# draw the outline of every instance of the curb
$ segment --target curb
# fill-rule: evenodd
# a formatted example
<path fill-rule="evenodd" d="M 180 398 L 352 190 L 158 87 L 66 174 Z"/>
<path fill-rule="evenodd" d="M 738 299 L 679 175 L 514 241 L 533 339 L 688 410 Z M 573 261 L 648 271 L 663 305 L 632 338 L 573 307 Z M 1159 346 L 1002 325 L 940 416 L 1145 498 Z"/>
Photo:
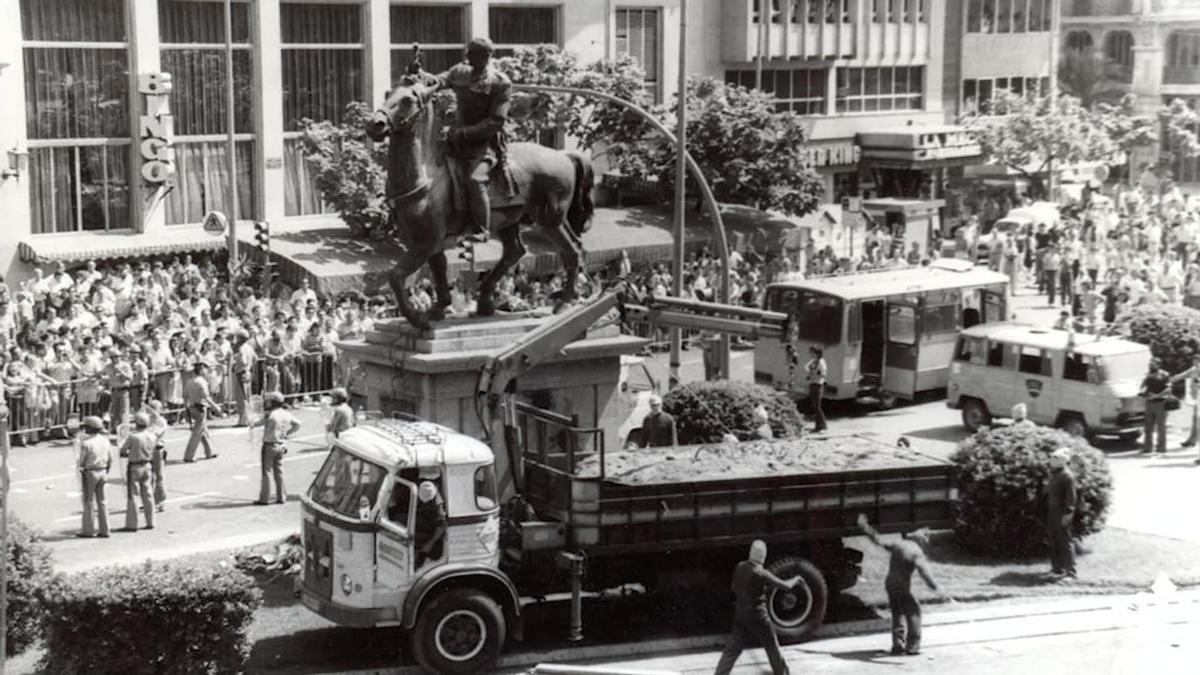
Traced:
<path fill-rule="evenodd" d="M 129 566 L 138 565 L 148 561 L 163 561 L 183 556 L 204 553 L 226 549 L 253 546 L 282 539 L 298 532 L 297 527 L 289 527 L 276 530 L 256 532 L 167 548 L 152 550 L 129 555 L 96 560 L 92 559 L 75 564 L 55 565 L 55 571 L 68 574 L 78 573 L 102 567 L 115 566 Z"/>

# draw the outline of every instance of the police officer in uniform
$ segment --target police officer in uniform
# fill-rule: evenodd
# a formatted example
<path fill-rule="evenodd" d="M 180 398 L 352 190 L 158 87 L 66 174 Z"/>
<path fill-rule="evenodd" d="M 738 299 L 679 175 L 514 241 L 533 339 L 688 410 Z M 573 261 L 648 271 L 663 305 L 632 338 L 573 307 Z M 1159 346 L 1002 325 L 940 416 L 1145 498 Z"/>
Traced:
<path fill-rule="evenodd" d="M 203 445 L 207 459 L 217 458 L 212 449 L 207 428 L 207 422 L 209 411 L 222 415 L 219 407 L 211 397 L 207 377 L 208 365 L 202 361 L 196 363 L 194 367 L 195 377 L 188 383 L 185 393 L 185 400 L 192 422 L 191 433 L 184 454 L 184 462 L 192 464 L 198 446 Z"/>
<path fill-rule="evenodd" d="M 327 432 L 332 434 L 335 439 L 343 432 L 356 425 L 355 415 L 348 402 L 348 393 L 345 388 L 337 387 L 331 391 L 333 402 L 332 417 L 327 426 Z"/>
<path fill-rule="evenodd" d="M 486 241 L 491 229 L 488 189 L 491 171 L 501 161 L 505 146 L 504 126 L 509 116 L 511 101 L 511 82 L 506 75 L 491 67 L 490 62 L 495 47 L 488 38 L 476 38 L 470 41 L 466 50 L 466 61 L 437 76 L 431 95 L 441 89 L 451 89 L 456 95 L 456 114 L 446 139 L 449 156 L 463 173 L 471 224 L 475 227 L 474 239 Z"/>
<path fill-rule="evenodd" d="M 284 408 L 284 397 L 279 391 L 272 391 L 264 395 L 265 413 L 261 418 L 253 422 L 251 426 L 264 426 L 261 454 L 261 478 L 259 499 L 253 503 L 260 505 L 269 505 L 270 481 L 273 476 L 276 489 L 276 504 L 285 503 L 286 496 L 281 461 L 286 452 L 285 441 L 299 430 L 301 426 L 300 422 Z"/>
<path fill-rule="evenodd" d="M 155 505 L 152 492 L 153 477 L 152 464 L 158 438 L 149 428 L 149 416 L 143 412 L 137 412 L 133 418 L 135 431 L 128 436 L 120 450 L 120 454 L 127 459 L 127 470 L 126 474 L 128 495 L 125 522 L 125 529 L 129 531 L 137 531 L 137 516 L 136 499 L 140 499 L 146 522 L 146 529 L 154 529 Z"/>
<path fill-rule="evenodd" d="M 98 416 L 87 416 L 82 421 L 85 437 L 81 444 L 77 464 L 81 475 L 83 508 L 82 515 L 82 531 L 76 536 L 88 538 L 95 536 L 105 538 L 109 537 L 108 515 L 105 492 L 108 471 L 111 469 L 113 448 L 111 441 L 104 435 L 104 423 Z M 93 519 L 93 507 L 95 511 L 95 519 L 98 523 L 98 533 Z"/>

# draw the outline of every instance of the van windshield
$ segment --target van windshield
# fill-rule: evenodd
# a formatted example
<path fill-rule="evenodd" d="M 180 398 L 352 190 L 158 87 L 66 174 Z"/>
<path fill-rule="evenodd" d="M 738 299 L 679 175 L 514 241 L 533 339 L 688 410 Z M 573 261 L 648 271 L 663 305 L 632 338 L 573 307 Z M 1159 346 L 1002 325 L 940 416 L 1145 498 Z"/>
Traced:
<path fill-rule="evenodd" d="M 1101 381 L 1105 383 L 1128 381 L 1139 381 L 1147 374 L 1150 355 L 1148 351 L 1123 354 L 1102 356 L 1097 359 Z"/>
<path fill-rule="evenodd" d="M 387 471 L 383 467 L 364 460 L 335 445 L 309 490 L 309 497 L 319 505 L 349 518 L 361 519 L 364 512 L 373 509 Z"/>
<path fill-rule="evenodd" d="M 768 298 L 768 310 L 792 315 L 797 323 L 798 333 L 797 337 L 801 340 L 825 344 L 833 344 L 841 341 L 842 329 L 842 301 L 835 297 L 803 289 L 780 288 L 773 291 Z"/>

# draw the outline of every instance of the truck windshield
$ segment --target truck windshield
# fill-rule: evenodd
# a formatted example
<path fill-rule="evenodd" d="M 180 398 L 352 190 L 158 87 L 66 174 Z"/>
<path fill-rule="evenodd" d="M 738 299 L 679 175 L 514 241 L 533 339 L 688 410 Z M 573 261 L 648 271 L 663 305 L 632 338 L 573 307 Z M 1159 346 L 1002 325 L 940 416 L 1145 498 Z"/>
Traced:
<path fill-rule="evenodd" d="M 1124 354 L 1102 356 L 1098 360 L 1101 382 L 1107 383 L 1129 381 L 1140 382 L 1146 375 L 1150 358 L 1149 351 Z"/>
<path fill-rule="evenodd" d="M 798 338 L 807 341 L 825 344 L 833 344 L 841 341 L 842 329 L 843 302 L 835 297 L 803 289 L 778 288 L 773 290 L 768 301 L 768 310 L 792 315 L 797 322 Z"/>
<path fill-rule="evenodd" d="M 383 467 L 364 460 L 335 445 L 310 488 L 309 497 L 319 505 L 347 517 L 361 519 L 364 511 L 368 512 L 374 508 L 382 484 L 387 472 Z"/>

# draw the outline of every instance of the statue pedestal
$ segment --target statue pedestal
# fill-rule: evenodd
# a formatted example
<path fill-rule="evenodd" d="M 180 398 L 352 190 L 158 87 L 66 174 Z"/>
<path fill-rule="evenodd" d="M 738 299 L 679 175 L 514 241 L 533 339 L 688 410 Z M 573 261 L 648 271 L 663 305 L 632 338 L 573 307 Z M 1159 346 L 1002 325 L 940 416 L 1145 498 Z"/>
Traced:
<path fill-rule="evenodd" d="M 479 372 L 490 357 L 513 344 L 516 339 L 555 317 L 524 314 L 502 317 L 449 319 L 438 323 L 432 331 L 417 331 L 401 318 L 379 322 L 364 340 L 340 343 L 340 358 L 354 359 L 362 370 L 354 389 L 367 394 L 366 408 L 388 414 L 402 411 L 455 429 L 475 437 L 483 437 L 482 423 L 476 413 L 475 393 Z M 635 354 L 647 343 L 646 339 L 621 334 L 615 325 L 592 331 L 522 375 L 516 384 L 517 397 L 529 403 L 568 416 L 577 416 L 579 426 L 604 428 L 606 450 L 615 450 L 620 442 L 616 432 L 621 416 L 618 387 L 622 355 Z"/>

